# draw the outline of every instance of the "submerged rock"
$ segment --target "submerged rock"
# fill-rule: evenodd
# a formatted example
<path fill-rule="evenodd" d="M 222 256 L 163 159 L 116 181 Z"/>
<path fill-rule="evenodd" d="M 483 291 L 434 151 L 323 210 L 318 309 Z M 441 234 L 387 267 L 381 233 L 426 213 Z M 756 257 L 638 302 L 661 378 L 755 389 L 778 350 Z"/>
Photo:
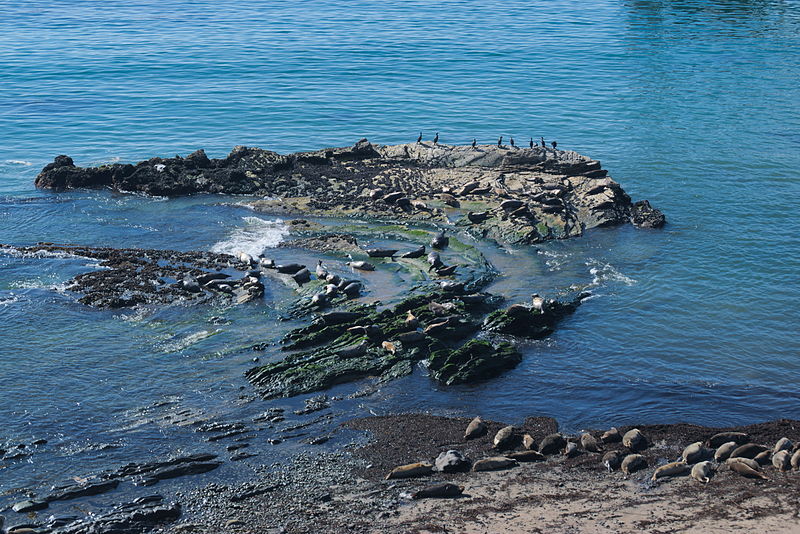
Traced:
<path fill-rule="evenodd" d="M 428 366 L 432 377 L 447 385 L 466 383 L 492 378 L 511 368 L 515 367 L 521 360 L 521 355 L 511 343 L 501 343 L 495 347 L 491 343 L 481 340 L 471 340 L 463 346 L 453 351 L 446 349 L 435 351 L 429 358 Z"/>

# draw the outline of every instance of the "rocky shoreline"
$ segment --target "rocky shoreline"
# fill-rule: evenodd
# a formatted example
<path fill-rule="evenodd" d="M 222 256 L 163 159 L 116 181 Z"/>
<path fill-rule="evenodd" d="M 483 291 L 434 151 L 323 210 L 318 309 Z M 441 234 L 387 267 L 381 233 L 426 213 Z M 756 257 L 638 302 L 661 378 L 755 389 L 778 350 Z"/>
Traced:
<path fill-rule="evenodd" d="M 520 363 L 517 341 L 544 338 L 589 295 L 574 285 L 555 295 L 534 295 L 526 302 L 510 301 L 490 288 L 500 273 L 486 256 L 486 247 L 520 246 L 578 236 L 592 228 L 630 223 L 638 227 L 661 228 L 665 217 L 645 201 L 635 203 L 595 160 L 566 150 L 485 146 L 469 147 L 427 144 L 373 145 L 364 139 L 350 147 L 287 155 L 239 146 L 225 159 L 210 159 L 200 150 L 184 158 L 155 158 L 138 163 L 82 168 L 60 155 L 35 178 L 37 187 L 58 191 L 71 188 L 109 188 L 117 191 L 172 196 L 204 193 L 250 195 L 249 206 L 258 211 L 306 216 L 287 221 L 291 238 L 274 251 L 281 261 L 260 255 L 101 247 L 68 244 L 0 245 L 0 252 L 31 257 L 46 255 L 99 259 L 99 269 L 76 276 L 65 287 L 84 305 L 105 309 L 197 304 L 254 305 L 263 296 L 267 279 L 285 284 L 296 297 L 279 305 L 283 317 L 298 324 L 279 339 L 269 338 L 248 349 L 257 363 L 244 374 L 263 400 L 320 392 L 347 381 L 362 384 L 349 398 L 368 395 L 384 382 L 406 376 L 422 365 L 432 381 L 443 387 L 495 378 Z M 31 514 L 31 523 L 15 525 L 11 532 L 58 533 L 167 531 L 174 532 L 282 531 L 317 532 L 323 520 L 330 532 L 374 530 L 377 521 L 390 531 L 407 532 L 406 527 L 393 524 L 405 505 L 401 492 L 411 488 L 406 482 L 386 486 L 375 474 L 401 459 L 385 451 L 405 451 L 406 463 L 422 459 L 411 440 L 418 437 L 427 450 L 458 442 L 450 430 L 464 421 L 413 415 L 392 419 L 373 418 L 318 432 L 335 418 L 328 396 L 310 397 L 296 415 L 320 414 L 277 430 L 276 425 L 285 420 L 283 409 L 268 410 L 251 421 L 210 422 L 189 412 L 168 416 L 169 423 L 211 433 L 205 442 L 224 445 L 232 461 L 258 462 L 257 442 L 269 431 L 268 445 L 302 437 L 306 448 L 322 445 L 338 435 L 353 435 L 353 442 L 311 455 L 302 451 L 288 464 L 255 467 L 257 475 L 246 483 L 229 486 L 218 481 L 173 499 L 150 493 L 89 517 L 52 515 L 49 520 L 39 520 L 52 503 L 115 491 L 119 484 L 148 487 L 163 479 L 207 473 L 224 464 L 217 452 L 157 459 L 92 474 L 48 492 L 30 490 L 12 511 Z M 475 440 L 463 452 L 471 456 L 485 452 L 485 440 Z M 407 435 L 383 434 L 385 422 L 408 431 Z M 541 418 L 531 428 L 553 430 L 555 422 Z M 293 255 L 318 257 L 317 263 L 285 260 Z M 363 447 L 363 431 L 370 431 L 376 441 Z"/>

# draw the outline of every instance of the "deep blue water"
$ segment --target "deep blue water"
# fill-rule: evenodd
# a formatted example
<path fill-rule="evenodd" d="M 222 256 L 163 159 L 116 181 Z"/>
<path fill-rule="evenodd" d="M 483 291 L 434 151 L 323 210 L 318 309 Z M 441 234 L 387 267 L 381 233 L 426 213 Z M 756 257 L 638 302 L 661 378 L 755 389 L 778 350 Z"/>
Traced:
<path fill-rule="evenodd" d="M 282 232 L 272 216 L 256 215 L 227 198 L 151 199 L 100 192 L 36 192 L 32 181 L 40 168 L 62 152 L 84 165 L 187 153 L 201 147 L 217 158 L 239 143 L 284 151 L 348 145 L 363 136 L 380 143 L 408 142 L 421 130 L 448 143 L 493 142 L 499 135 L 557 139 L 560 146 L 598 158 L 634 199 L 646 198 L 666 213 L 670 223 L 662 232 L 627 227 L 589 232 L 585 237 L 493 258 L 513 274 L 497 285 L 522 300 L 534 289 L 556 291 L 574 282 L 593 285 L 595 295 L 548 340 L 524 346 L 525 359 L 517 369 L 486 385 L 438 389 L 420 372 L 348 407 L 355 414 L 418 410 L 516 420 L 527 414 L 555 415 L 569 430 L 632 422 L 746 423 L 782 417 L 800 418 L 800 308 L 800 243 L 795 209 L 800 190 L 800 3 L 787 1 L 619 1 L 530 3 L 517 1 L 377 2 L 96 2 L 0 2 L 0 242 L 21 245 L 42 241 L 159 248 L 203 249 L 274 244 Z M 193 447 L 178 431 L 142 419 L 141 408 L 163 399 L 225 417 L 285 402 L 241 406 L 238 395 L 251 393 L 242 375 L 251 357 L 235 350 L 277 334 L 274 304 L 290 297 L 285 287 L 269 287 L 263 303 L 235 309 L 176 308 L 139 315 L 85 309 L 59 287 L 92 262 L 65 258 L 25 258 L 0 254 L 0 443 L 46 436 L 49 449 L 1 471 L 0 490 L 54 482 L 112 464 Z M 529 255 L 535 272 L 513 271 L 516 255 Z M 213 315 L 225 315 L 226 325 L 208 322 Z"/>

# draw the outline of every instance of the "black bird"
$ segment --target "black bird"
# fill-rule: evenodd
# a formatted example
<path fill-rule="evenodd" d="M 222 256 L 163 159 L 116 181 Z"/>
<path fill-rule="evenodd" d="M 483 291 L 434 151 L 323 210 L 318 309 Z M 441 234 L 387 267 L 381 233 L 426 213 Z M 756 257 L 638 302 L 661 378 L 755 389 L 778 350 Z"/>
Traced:
<path fill-rule="evenodd" d="M 439 133 L 437 132 L 433 140 L 433 144 L 435 145 L 438 144 L 439 137 Z"/>
<path fill-rule="evenodd" d="M 501 137 L 499 138 L 497 146 L 500 147 L 502 147 L 502 144 L 503 136 L 499 136 Z"/>
<path fill-rule="evenodd" d="M 546 147 L 545 141 L 543 137 L 541 137 L 541 145 L 543 148 L 547 148 Z"/>
<path fill-rule="evenodd" d="M 551 143 L 554 150 L 555 150 L 557 146 L 557 142 L 556 141 L 552 141 L 552 143 Z"/>
<path fill-rule="evenodd" d="M 529 147 L 532 149 L 533 148 L 535 144 L 532 138 L 530 138 Z"/>
<path fill-rule="evenodd" d="M 511 147 L 515 147 L 515 142 L 512 136 L 510 139 L 510 143 Z"/>
<path fill-rule="evenodd" d="M 476 147 L 476 139 L 474 138 L 471 145 L 473 149 Z"/>
<path fill-rule="evenodd" d="M 422 142 L 423 136 L 421 131 L 417 139 L 417 144 L 420 144 Z"/>

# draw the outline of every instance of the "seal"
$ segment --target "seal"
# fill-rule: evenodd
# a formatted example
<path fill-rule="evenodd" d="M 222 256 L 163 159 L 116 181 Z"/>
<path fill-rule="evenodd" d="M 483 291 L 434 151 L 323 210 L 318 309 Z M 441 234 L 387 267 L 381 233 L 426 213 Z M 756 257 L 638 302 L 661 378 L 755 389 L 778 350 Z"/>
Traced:
<path fill-rule="evenodd" d="M 481 212 L 475 213 L 470 210 L 467 214 L 467 218 L 471 223 L 475 224 L 479 224 L 485 221 L 489 216 L 489 212 Z"/>
<path fill-rule="evenodd" d="M 388 204 L 394 204 L 398 199 L 403 198 L 405 197 L 405 193 L 401 192 L 393 192 L 388 194 L 383 197 L 383 201 L 387 203 Z"/>
<path fill-rule="evenodd" d="M 523 445 L 527 450 L 536 449 L 537 444 L 534 439 L 530 434 L 526 433 L 523 437 Z"/>
<path fill-rule="evenodd" d="M 764 474 L 760 472 L 760 468 L 757 462 L 750 460 L 751 463 L 746 463 L 744 458 L 731 458 L 726 462 L 730 470 L 735 472 L 738 474 L 747 478 L 759 478 L 765 480 L 770 480 Z"/>
<path fill-rule="evenodd" d="M 422 245 L 416 249 L 412 251 L 407 252 L 400 255 L 400 258 L 411 259 L 419 258 L 424 255 L 426 251 L 426 246 Z"/>
<path fill-rule="evenodd" d="M 339 291 L 338 287 L 336 285 L 332 284 L 326 284 L 324 287 L 325 293 L 328 297 L 332 297 L 337 295 Z"/>
<path fill-rule="evenodd" d="M 774 454 L 772 458 L 772 462 L 773 466 L 783 472 L 790 470 L 791 466 L 791 453 L 787 450 L 784 449 L 779 451 Z"/>
<path fill-rule="evenodd" d="M 435 271 L 438 276 L 449 276 L 454 274 L 458 266 L 456 265 L 451 265 L 453 266 L 439 268 Z"/>
<path fill-rule="evenodd" d="M 515 211 L 523 206 L 525 203 L 519 200 L 512 199 L 504 201 L 500 204 L 500 208 L 504 211 L 508 213 Z"/>
<path fill-rule="evenodd" d="M 460 208 L 460 202 L 452 194 L 446 193 L 440 193 L 439 197 L 445 205 L 454 208 Z"/>
<path fill-rule="evenodd" d="M 349 358 L 362 356 L 366 353 L 368 346 L 366 342 L 361 342 L 361 343 L 345 347 L 337 351 L 337 355 L 343 358 Z"/>
<path fill-rule="evenodd" d="M 773 450 L 776 453 L 782 450 L 792 450 L 793 446 L 792 441 L 785 437 L 781 437 L 776 443 Z"/>
<path fill-rule="evenodd" d="M 579 454 L 578 445 L 577 443 L 570 441 L 567 442 L 565 447 L 563 453 L 565 457 L 570 458 L 577 456 Z"/>
<path fill-rule="evenodd" d="M 696 480 L 700 482 L 705 484 L 710 481 L 710 477 L 713 472 L 713 465 L 711 461 L 703 461 L 694 465 L 691 470 L 691 477 Z"/>
<path fill-rule="evenodd" d="M 738 447 L 731 453 L 730 458 L 742 457 L 752 459 L 756 456 L 761 453 L 769 450 L 768 448 L 762 445 L 757 444 L 753 443 L 748 443 Z"/>
<path fill-rule="evenodd" d="M 510 448 L 515 440 L 516 436 L 515 434 L 515 430 L 513 426 L 507 426 L 500 429 L 495 436 L 493 440 L 493 448 L 500 450 L 501 449 Z"/>
<path fill-rule="evenodd" d="M 427 498 L 446 498 L 459 496 L 464 492 L 464 487 L 449 483 L 444 483 L 426 487 L 411 494 L 412 499 L 417 500 Z"/>
<path fill-rule="evenodd" d="M 291 276 L 300 287 L 311 280 L 310 271 L 306 268 L 303 268 Z"/>
<path fill-rule="evenodd" d="M 365 261 L 350 261 L 345 263 L 352 268 L 364 271 L 374 271 L 375 267 L 374 265 Z"/>
<path fill-rule="evenodd" d="M 292 275 L 305 268 L 305 266 L 300 264 L 294 263 L 290 263 L 288 264 L 284 264 L 276 265 L 275 268 L 278 273 L 284 274 L 288 274 Z"/>
<path fill-rule="evenodd" d="M 612 427 L 612 428 L 603 433 L 600 440 L 604 443 L 616 443 L 621 441 L 622 437 L 621 435 L 616 427 Z"/>
<path fill-rule="evenodd" d="M 728 442 L 733 441 L 740 445 L 748 443 L 749 439 L 748 434 L 741 432 L 722 432 L 714 435 L 706 441 L 707 446 L 714 448 L 717 448 L 721 445 Z"/>
<path fill-rule="evenodd" d="M 460 196 L 464 196 L 470 194 L 474 190 L 480 187 L 480 183 L 477 181 L 473 181 L 464 185 L 461 189 L 457 194 Z"/>
<path fill-rule="evenodd" d="M 623 460 L 621 464 L 621 469 L 626 475 L 630 475 L 634 472 L 638 471 L 647 467 L 647 462 L 645 458 L 640 454 L 628 454 Z"/>
<path fill-rule="evenodd" d="M 666 464 L 656 469 L 651 478 L 652 481 L 656 481 L 657 479 L 666 477 L 683 476 L 689 474 L 690 468 L 686 462 L 682 461 L 677 461 Z"/>
<path fill-rule="evenodd" d="M 384 479 L 388 479 L 412 478 L 430 475 L 433 471 L 433 464 L 422 462 L 417 463 L 407 464 L 394 468 Z"/>
<path fill-rule="evenodd" d="M 311 299 L 311 304 L 314 306 L 321 307 L 328 306 L 329 302 L 328 294 L 324 292 L 320 292 L 313 295 Z"/>
<path fill-rule="evenodd" d="M 595 437 L 588 433 L 583 433 L 580 438 L 580 442 L 582 447 L 586 450 L 590 452 L 598 453 L 602 451 L 602 449 L 599 444 Z"/>
<path fill-rule="evenodd" d="M 717 449 L 714 455 L 714 459 L 718 462 L 724 461 L 728 459 L 733 451 L 739 446 L 735 441 L 731 441 L 726 443 L 721 444 Z"/>
<path fill-rule="evenodd" d="M 647 445 L 647 440 L 638 428 L 634 428 L 625 433 L 622 438 L 623 445 L 634 451 L 643 450 Z"/>
<path fill-rule="evenodd" d="M 342 292 L 349 298 L 354 298 L 359 297 L 362 286 L 361 282 L 355 281 L 356 282 L 351 282 L 342 288 Z"/>
<path fill-rule="evenodd" d="M 318 260 L 318 263 L 315 270 L 315 274 L 319 280 L 325 280 L 328 275 L 328 273 L 326 269 L 325 269 L 323 265 L 322 260 Z"/>
<path fill-rule="evenodd" d="M 519 462 L 529 462 L 542 461 L 546 460 L 546 457 L 537 451 L 533 450 L 528 450 L 524 451 L 513 452 L 505 455 L 510 458 Z"/>
<path fill-rule="evenodd" d="M 430 265 L 429 272 L 435 269 L 439 268 L 444 267 L 444 263 L 442 261 L 438 252 L 432 251 L 427 255 L 427 261 Z"/>
<path fill-rule="evenodd" d="M 388 341 L 383 341 L 382 344 L 382 348 L 393 355 L 396 354 L 396 348 L 394 344 Z"/>
<path fill-rule="evenodd" d="M 416 329 L 419 325 L 419 321 L 416 316 L 414 316 L 411 310 L 407 310 L 407 315 L 404 322 L 405 327 L 409 329 Z"/>
<path fill-rule="evenodd" d="M 551 434 L 542 439 L 538 449 L 541 454 L 554 454 L 564 449 L 566 445 L 566 441 L 561 434 L 555 433 L 556 434 Z"/>
<path fill-rule="evenodd" d="M 800 467 L 800 449 L 797 449 L 792 455 L 790 462 L 792 468 L 795 469 L 799 469 Z"/>
<path fill-rule="evenodd" d="M 610 451 L 604 454 L 602 458 L 602 465 L 604 465 L 609 472 L 611 472 L 616 469 L 619 468 L 624 457 L 623 453 L 620 451 L 614 450 L 616 451 Z"/>
<path fill-rule="evenodd" d="M 446 248 L 449 244 L 449 237 L 445 236 L 445 231 L 441 230 L 433 237 L 430 244 L 432 248 L 437 249 L 442 249 Z"/>
<path fill-rule="evenodd" d="M 325 280 L 330 284 L 332 284 L 338 286 L 341 282 L 342 281 L 341 276 L 330 273 L 326 276 Z"/>
<path fill-rule="evenodd" d="M 398 250 L 396 249 L 387 249 L 375 248 L 371 248 L 365 250 L 369 257 L 380 258 L 393 258 L 397 254 Z"/>
<path fill-rule="evenodd" d="M 463 453 L 457 450 L 448 450 L 440 453 L 435 460 L 435 470 L 439 472 L 446 473 L 469 471 L 471 463 L 469 459 L 465 457 Z"/>
<path fill-rule="evenodd" d="M 702 442 L 695 442 L 686 447 L 683 451 L 682 455 L 683 461 L 687 464 L 694 464 L 702 460 L 708 456 L 709 451 L 704 447 Z"/>
<path fill-rule="evenodd" d="M 518 465 L 518 461 L 510 458 L 498 456 L 499 457 L 491 457 L 479 460 L 473 464 L 472 471 L 474 472 L 487 471 L 511 468 Z"/>
<path fill-rule="evenodd" d="M 770 450 L 766 450 L 756 455 L 753 459 L 760 465 L 765 465 L 769 464 L 771 455 L 772 454 Z"/>
<path fill-rule="evenodd" d="M 398 334 L 396 337 L 396 340 L 402 342 L 400 343 L 409 344 L 420 343 L 426 339 L 426 335 L 424 333 L 415 331 Z"/>
<path fill-rule="evenodd" d="M 480 416 L 476 416 L 468 425 L 465 431 L 464 435 L 464 439 L 467 440 L 474 439 L 484 435 L 487 432 L 488 428 Z"/>
<path fill-rule="evenodd" d="M 354 321 L 362 317 L 363 314 L 354 312 L 334 311 L 324 314 L 319 318 L 323 325 L 330 326 L 342 324 Z"/>

